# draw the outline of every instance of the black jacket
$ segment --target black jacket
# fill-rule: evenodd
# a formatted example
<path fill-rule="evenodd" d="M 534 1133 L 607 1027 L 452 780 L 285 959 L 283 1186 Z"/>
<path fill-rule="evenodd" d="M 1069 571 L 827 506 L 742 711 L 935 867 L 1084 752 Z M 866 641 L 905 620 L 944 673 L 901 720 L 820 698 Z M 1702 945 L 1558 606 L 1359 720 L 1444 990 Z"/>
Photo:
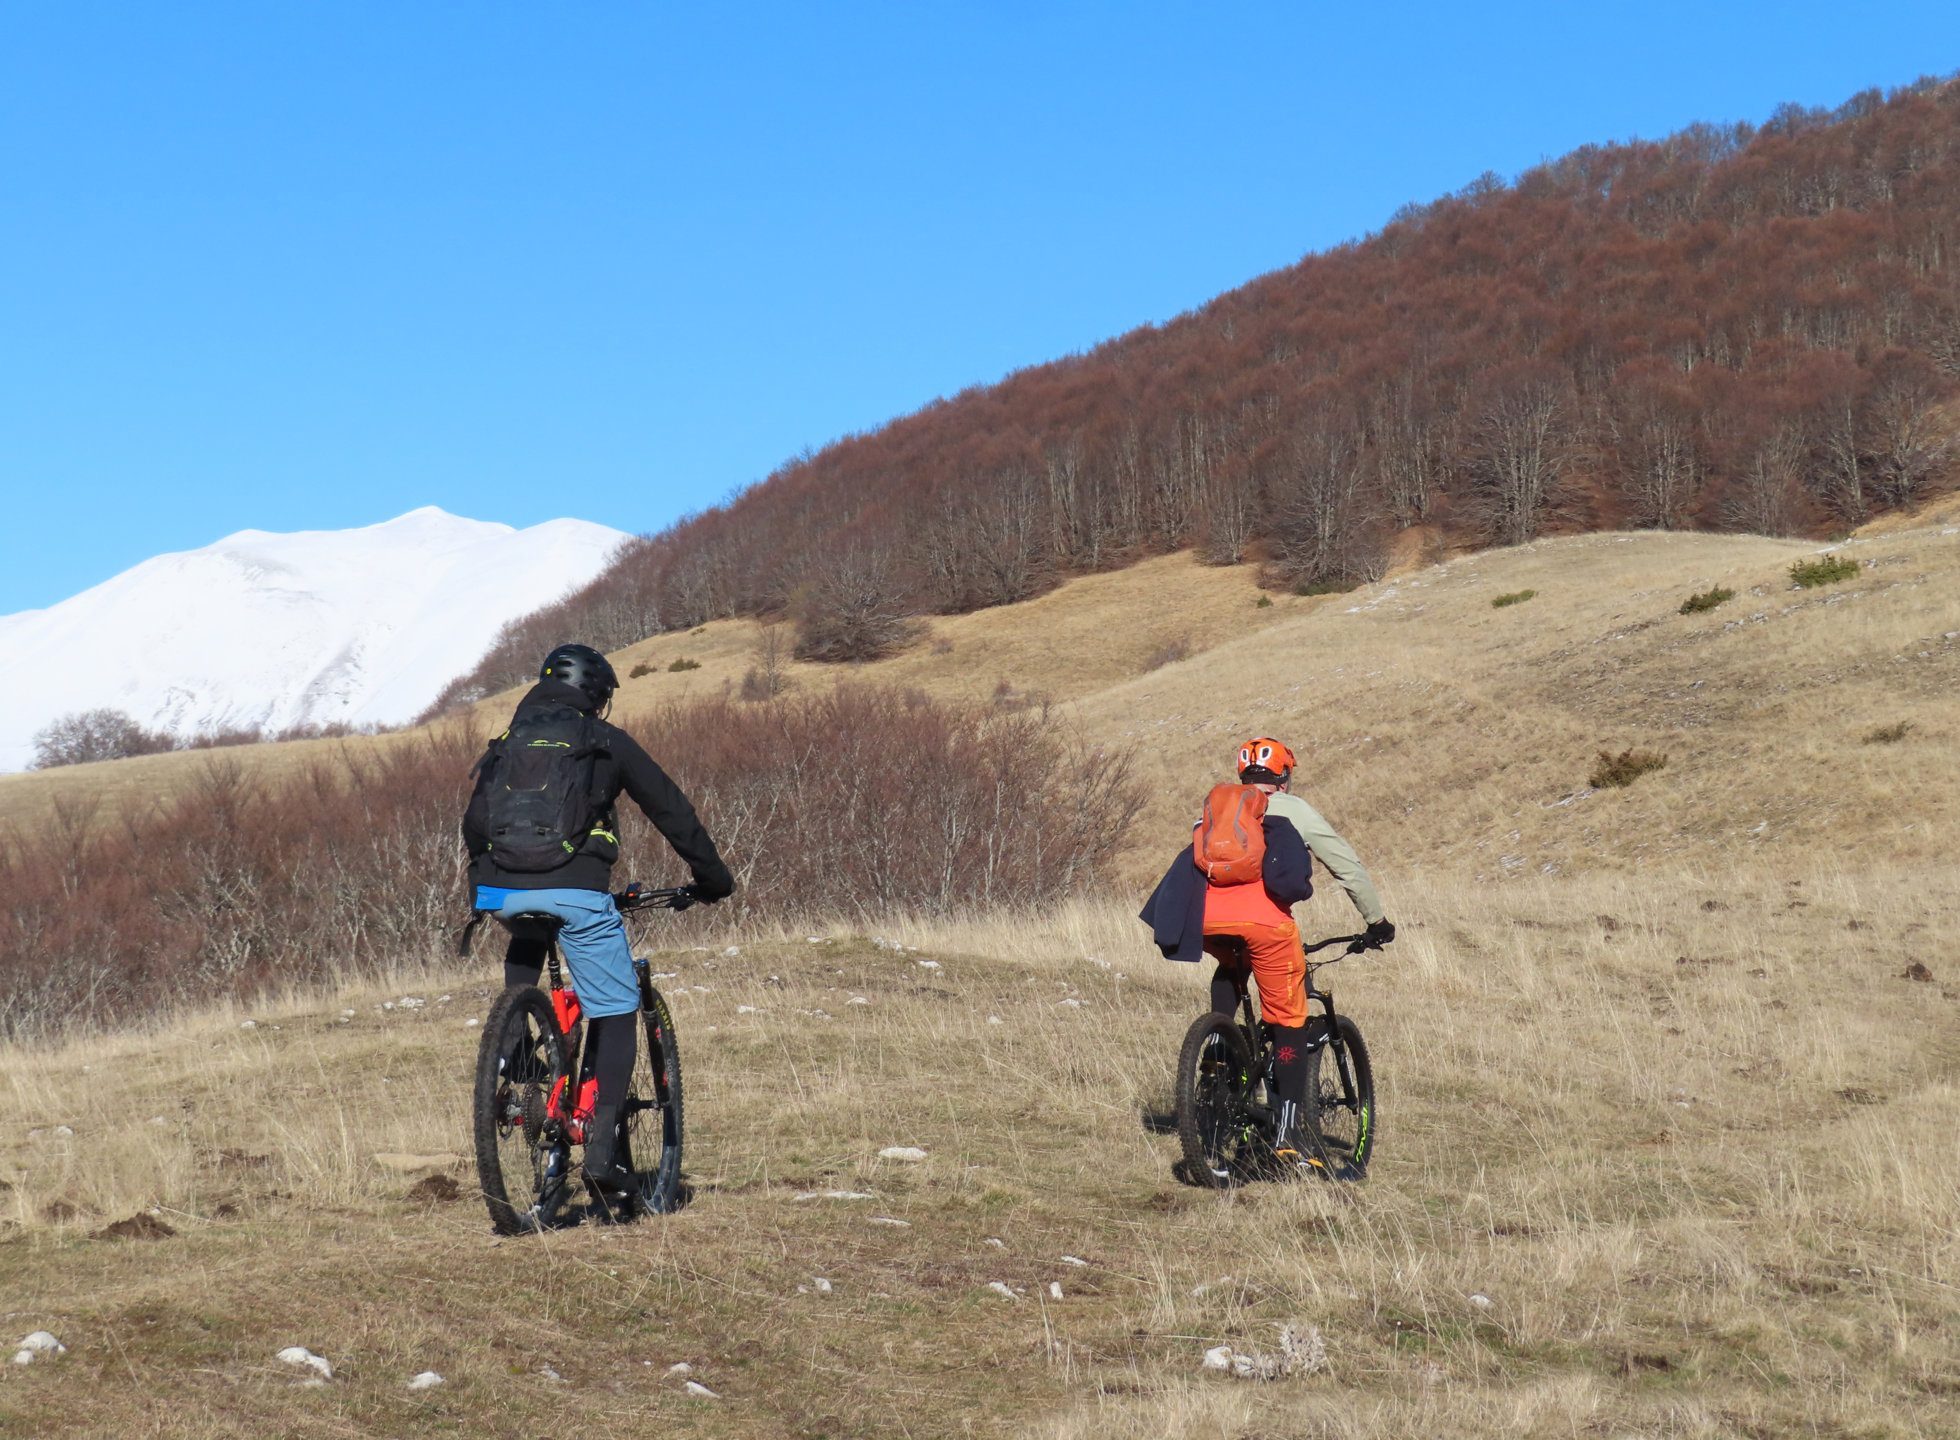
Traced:
<path fill-rule="evenodd" d="M 1203 955 L 1204 902 L 1210 885 L 1195 863 L 1189 845 L 1174 860 L 1138 917 L 1152 928 L 1152 939 L 1166 959 L 1195 963 Z M 1262 826 L 1266 846 L 1261 877 L 1270 898 L 1284 910 L 1312 896 L 1311 855 L 1297 829 L 1282 817 L 1267 815 Z"/>
<path fill-rule="evenodd" d="M 616 727 L 599 722 L 608 753 L 597 758 L 594 776 L 596 791 L 607 798 L 597 829 L 615 834 L 614 806 L 622 791 L 633 800 L 691 870 L 694 883 L 708 899 L 720 899 L 736 888 L 731 874 L 686 796 L 631 736 Z M 473 884 L 510 889 L 555 889 L 611 890 L 612 847 L 592 844 L 554 870 L 529 873 L 505 872 L 490 858 L 483 795 L 474 793 L 462 821 L 462 835 L 470 857 L 470 877 Z M 571 707 L 589 714 L 595 709 L 583 692 L 556 680 L 545 680 L 534 686 L 517 705 L 512 723 L 530 711 Z"/>

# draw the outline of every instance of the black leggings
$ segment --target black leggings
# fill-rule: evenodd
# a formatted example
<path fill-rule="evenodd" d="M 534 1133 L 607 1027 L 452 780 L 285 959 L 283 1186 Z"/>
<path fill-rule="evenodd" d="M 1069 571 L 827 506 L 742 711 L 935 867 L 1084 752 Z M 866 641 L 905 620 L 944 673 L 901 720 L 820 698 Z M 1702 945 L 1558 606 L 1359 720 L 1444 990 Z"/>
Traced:
<path fill-rule="evenodd" d="M 1305 1102 L 1308 1079 L 1309 1034 L 1324 1031 L 1324 1022 L 1310 1019 L 1307 1025 L 1299 1027 L 1270 1026 L 1276 1054 L 1275 1073 L 1276 1098 L 1281 1102 L 1290 1101 L 1297 1106 Z M 1212 1010 L 1231 1016 L 1237 1012 L 1240 999 L 1251 979 L 1250 968 L 1229 967 L 1221 963 L 1215 970 L 1210 985 Z"/>

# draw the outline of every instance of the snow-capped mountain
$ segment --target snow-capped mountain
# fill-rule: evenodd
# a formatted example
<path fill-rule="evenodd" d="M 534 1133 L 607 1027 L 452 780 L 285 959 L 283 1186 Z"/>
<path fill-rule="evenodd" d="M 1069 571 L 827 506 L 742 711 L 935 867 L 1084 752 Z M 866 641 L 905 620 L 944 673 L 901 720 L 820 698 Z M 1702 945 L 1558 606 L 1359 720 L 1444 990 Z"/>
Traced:
<path fill-rule="evenodd" d="M 0 771 L 29 766 L 34 733 L 62 714 L 100 707 L 118 708 L 146 726 L 185 737 L 226 728 L 406 722 L 423 711 L 447 683 L 476 664 L 505 623 L 551 602 L 593 578 L 626 535 L 602 525 L 562 518 L 521 530 L 425 507 L 385 523 L 349 530 L 275 534 L 247 529 L 199 550 L 158 556 L 48 609 L 0 617 L 0 671 L 11 678 L 0 689 Z"/>

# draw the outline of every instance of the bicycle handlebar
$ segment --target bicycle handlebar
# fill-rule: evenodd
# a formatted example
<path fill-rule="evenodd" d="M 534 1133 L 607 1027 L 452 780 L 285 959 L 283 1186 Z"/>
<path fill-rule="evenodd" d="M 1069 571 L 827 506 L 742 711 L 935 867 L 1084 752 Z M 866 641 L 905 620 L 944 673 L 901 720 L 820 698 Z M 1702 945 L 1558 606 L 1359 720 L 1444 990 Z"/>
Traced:
<path fill-rule="evenodd" d="M 1386 942 L 1370 940 L 1366 932 L 1351 935 L 1331 937 L 1314 944 L 1303 946 L 1303 952 L 1308 955 L 1338 945 L 1346 945 L 1345 952 L 1319 964 L 1337 963 L 1349 956 L 1380 948 Z"/>
<path fill-rule="evenodd" d="M 636 882 L 612 896 L 617 909 L 623 913 L 639 909 L 662 908 L 683 911 L 700 902 L 700 898 L 691 885 L 668 889 L 646 889 Z"/>

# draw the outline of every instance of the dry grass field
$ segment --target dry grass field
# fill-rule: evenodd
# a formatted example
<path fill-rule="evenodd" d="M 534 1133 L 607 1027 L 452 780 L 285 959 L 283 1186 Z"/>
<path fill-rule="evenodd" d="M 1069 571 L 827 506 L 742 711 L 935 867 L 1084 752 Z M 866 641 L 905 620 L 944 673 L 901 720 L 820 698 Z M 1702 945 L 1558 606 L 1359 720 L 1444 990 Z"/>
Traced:
<path fill-rule="evenodd" d="M 709 1436 L 1259 1436 L 1960 1436 L 1960 966 L 1960 892 L 1952 878 L 1960 541 L 1938 518 L 1850 541 L 1857 579 L 1799 592 L 1785 572 L 1816 546 L 1737 536 L 1591 536 L 1454 560 L 1350 594 L 1259 607 L 1247 577 L 1174 557 L 1001 611 L 932 622 L 936 640 L 872 671 L 955 694 L 1045 695 L 1135 754 L 1154 794 L 1131 865 L 1140 893 L 1243 730 L 1286 734 L 1302 754 L 1302 786 L 1375 868 L 1402 939 L 1328 976 L 1375 1050 L 1381 1145 L 1367 1182 L 1195 1191 L 1172 1176 L 1170 1070 L 1205 977 L 1156 959 L 1126 897 L 1046 917 L 724 935 L 707 949 L 659 953 L 688 1071 L 690 1205 L 662 1221 L 499 1241 L 468 1186 L 467 1082 L 495 967 L 405 974 L 387 989 L 304 996 L 48 1049 L 0 1050 L 0 1341 L 46 1327 L 70 1348 L 57 1362 L 0 1366 L 0 1435 L 513 1436 L 620 1427 Z M 732 682 L 754 661 L 754 629 L 731 624 L 634 647 L 644 694 Z M 1271 1349 L 1283 1323 L 1318 1331 L 1325 1365 L 1269 1384 L 1204 1373 L 1206 1347 Z M 132 783 L 107 767 L 0 782 L 0 812 L 19 821 L 59 789 Z M 1665 752 L 1667 766 L 1620 790 L 1586 784 L 1597 750 Z M 300 1343 L 333 1361 L 334 1380 L 314 1388 L 272 1356 Z M 1302 910 L 1306 929 L 1333 934 L 1353 918 L 1337 891 Z M 94 1238 L 135 1215 L 168 1225 L 162 1238 Z M 1679 602 L 1719 583 L 1736 598 L 1693 616 Z M 690 1397 L 668 1367 L 683 1360 L 719 1398 Z M 921 1163 L 879 1159 L 896 1144 L 927 1150 Z M 1188 657 L 1144 668 L 1180 637 Z M 375 1155 L 432 1157 L 404 1172 Z"/>

